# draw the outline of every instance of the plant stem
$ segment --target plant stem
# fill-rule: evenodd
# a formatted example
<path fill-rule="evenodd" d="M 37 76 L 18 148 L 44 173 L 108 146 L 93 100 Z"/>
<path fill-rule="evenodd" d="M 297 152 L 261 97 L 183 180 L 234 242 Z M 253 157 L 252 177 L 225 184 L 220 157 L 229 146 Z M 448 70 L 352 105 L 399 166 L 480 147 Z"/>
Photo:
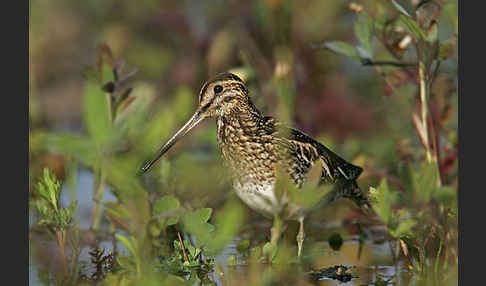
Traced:
<path fill-rule="evenodd" d="M 280 218 L 278 214 L 274 216 L 273 225 L 271 229 L 271 244 L 276 245 L 280 237 L 282 226 L 282 221 Z"/>
<path fill-rule="evenodd" d="M 440 188 L 441 184 L 441 179 L 440 168 L 438 160 L 439 149 L 437 143 L 437 136 L 435 132 L 434 124 L 435 123 L 431 122 L 429 130 L 429 116 L 428 99 L 431 85 L 430 82 L 429 69 L 427 65 L 421 60 L 419 63 L 418 72 L 419 70 L 419 87 L 420 91 L 421 111 L 421 120 L 423 136 L 423 144 L 425 145 L 426 153 L 426 158 L 428 163 L 436 163 L 437 165 L 438 179 L 437 184 Z"/>
<path fill-rule="evenodd" d="M 68 271 L 66 258 L 65 254 L 64 243 L 64 231 L 59 230 L 56 232 L 57 236 L 57 240 L 60 254 L 61 258 L 61 261 L 63 268 L 64 273 L 67 274 Z"/>
<path fill-rule="evenodd" d="M 183 249 L 183 254 L 186 262 L 188 262 L 188 258 L 186 252 L 185 253 L 185 248 L 181 237 L 180 232 L 177 232 L 178 237 L 180 244 L 182 251 Z"/>
<path fill-rule="evenodd" d="M 93 231 L 97 231 L 99 227 L 102 211 L 101 213 L 101 208 L 100 204 L 102 199 L 104 188 L 106 177 L 106 176 L 102 170 L 100 170 L 101 175 L 101 179 L 99 179 L 95 178 L 95 192 L 93 197 L 94 207 L 93 205 L 92 217 L 92 221 L 91 228 Z"/>
<path fill-rule="evenodd" d="M 420 60 L 418 70 L 419 68 L 419 83 L 420 93 L 421 107 L 422 127 L 424 135 L 425 146 L 426 152 L 427 162 L 432 163 L 432 153 L 430 149 L 429 138 L 428 126 L 427 122 L 428 110 L 428 104 L 427 100 L 428 94 L 428 74 L 424 62 Z"/>

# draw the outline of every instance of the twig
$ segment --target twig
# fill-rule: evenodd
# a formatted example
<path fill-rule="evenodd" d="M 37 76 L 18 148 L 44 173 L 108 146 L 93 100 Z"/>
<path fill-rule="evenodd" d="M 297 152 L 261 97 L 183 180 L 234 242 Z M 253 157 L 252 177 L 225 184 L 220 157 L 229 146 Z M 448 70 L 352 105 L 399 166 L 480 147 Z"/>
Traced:
<path fill-rule="evenodd" d="M 416 65 L 416 63 L 405 63 L 390 61 L 372 61 L 371 59 L 363 58 L 361 60 L 361 64 L 364 66 L 390 66 L 404 68 L 411 67 L 415 67 Z"/>
<path fill-rule="evenodd" d="M 186 262 L 187 261 L 188 263 L 188 258 L 186 253 L 185 250 L 183 242 L 181 237 L 180 232 L 177 232 L 181 248 L 182 248 L 183 252 L 183 254 Z"/>
<path fill-rule="evenodd" d="M 418 135 L 419 135 L 419 138 L 425 149 L 426 147 L 427 149 L 427 144 L 426 139 L 423 128 L 421 124 L 421 122 L 418 116 L 414 111 L 412 114 L 412 119 L 413 123 Z"/>
<path fill-rule="evenodd" d="M 413 262 L 405 242 L 401 239 L 399 239 L 400 246 L 404 255 L 406 256 L 408 260 L 411 267 L 413 267 Z"/>

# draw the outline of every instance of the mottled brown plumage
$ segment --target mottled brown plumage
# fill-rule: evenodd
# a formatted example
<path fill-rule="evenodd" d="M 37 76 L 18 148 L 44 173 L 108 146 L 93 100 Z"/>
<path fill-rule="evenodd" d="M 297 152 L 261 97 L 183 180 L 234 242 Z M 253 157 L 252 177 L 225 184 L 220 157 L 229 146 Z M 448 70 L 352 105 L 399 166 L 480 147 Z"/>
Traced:
<path fill-rule="evenodd" d="M 209 117 L 217 118 L 217 137 L 225 164 L 230 168 L 233 178 L 234 188 L 239 197 L 251 208 L 267 216 L 271 217 L 281 212 L 283 207 L 287 207 L 291 210 L 287 219 L 297 219 L 301 224 L 298 240 L 300 253 L 303 237 L 303 221 L 306 209 L 288 202 L 285 197 L 279 201 L 276 197 L 274 191 L 278 168 L 285 170 L 295 184 L 299 187 L 303 185 L 312 166 L 317 162 L 321 163 L 322 167 L 321 183 L 334 186 L 333 190 L 324 200 L 331 202 L 341 197 L 350 198 L 360 206 L 368 206 L 367 199 L 358 187 L 356 180 L 362 171 L 360 167 L 352 165 L 315 140 L 300 131 L 287 127 L 270 117 L 262 115 L 260 111 L 255 107 L 248 95 L 248 91 L 241 79 L 232 73 L 224 73 L 218 75 L 203 86 L 199 96 L 199 105 L 195 114 L 161 149 L 155 159 L 148 163 L 142 168 L 143 173 L 148 171 L 157 160 L 179 139 L 202 120 Z"/>

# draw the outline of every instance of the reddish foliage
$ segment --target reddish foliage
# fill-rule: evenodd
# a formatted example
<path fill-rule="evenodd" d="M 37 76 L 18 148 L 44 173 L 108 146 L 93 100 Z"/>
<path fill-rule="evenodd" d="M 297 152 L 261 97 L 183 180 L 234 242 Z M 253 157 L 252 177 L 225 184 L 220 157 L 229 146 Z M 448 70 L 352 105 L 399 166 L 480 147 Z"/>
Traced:
<path fill-rule="evenodd" d="M 454 164 L 458 158 L 458 151 L 457 144 L 454 149 L 446 148 L 444 149 L 445 157 L 444 157 L 439 161 L 439 165 L 441 172 L 440 172 L 443 177 L 442 179 L 447 176 L 452 172 L 454 165 Z"/>
<path fill-rule="evenodd" d="M 299 111 L 302 116 L 299 117 L 301 125 L 304 130 L 312 130 L 311 132 L 325 131 L 335 137 L 339 140 L 343 140 L 350 135 L 362 135 L 367 134 L 374 129 L 375 124 L 372 111 L 370 107 L 368 107 L 359 100 L 350 96 L 350 91 L 345 81 L 341 78 L 331 78 L 327 86 L 319 97 L 306 96 L 302 96 L 297 103 Z"/>

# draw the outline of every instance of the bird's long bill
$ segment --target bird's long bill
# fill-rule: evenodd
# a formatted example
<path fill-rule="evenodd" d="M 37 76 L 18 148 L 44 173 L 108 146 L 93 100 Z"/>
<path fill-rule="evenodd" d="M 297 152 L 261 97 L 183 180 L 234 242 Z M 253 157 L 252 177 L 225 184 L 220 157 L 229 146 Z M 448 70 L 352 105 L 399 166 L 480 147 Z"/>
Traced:
<path fill-rule="evenodd" d="M 155 163 L 172 147 L 175 143 L 185 135 L 204 118 L 201 114 L 203 114 L 199 111 L 195 111 L 197 112 L 189 119 L 185 125 L 181 128 L 160 148 L 155 157 L 151 160 L 144 164 L 140 170 L 141 173 L 145 173 L 150 170 Z"/>

